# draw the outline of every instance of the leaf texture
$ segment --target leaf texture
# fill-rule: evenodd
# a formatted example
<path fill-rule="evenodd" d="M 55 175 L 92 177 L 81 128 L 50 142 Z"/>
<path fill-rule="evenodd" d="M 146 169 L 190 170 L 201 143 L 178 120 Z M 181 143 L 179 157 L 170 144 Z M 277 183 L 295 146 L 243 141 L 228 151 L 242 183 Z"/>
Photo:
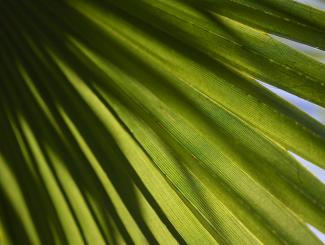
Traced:
<path fill-rule="evenodd" d="M 271 84 L 319 105 L 325 106 L 325 70 L 323 64 L 272 38 L 269 34 L 274 34 L 324 49 L 324 12 L 292 1 L 216 0 L 146 0 L 132 1 L 94 0 L 26 1 L 0 1 L 0 26 L 2 31 L 0 42 L 0 243 L 9 244 L 323 244 L 307 227 L 307 223 L 325 233 L 325 185 L 291 156 L 289 150 L 325 169 L 325 129 L 323 125 L 259 84 L 256 80 Z"/>

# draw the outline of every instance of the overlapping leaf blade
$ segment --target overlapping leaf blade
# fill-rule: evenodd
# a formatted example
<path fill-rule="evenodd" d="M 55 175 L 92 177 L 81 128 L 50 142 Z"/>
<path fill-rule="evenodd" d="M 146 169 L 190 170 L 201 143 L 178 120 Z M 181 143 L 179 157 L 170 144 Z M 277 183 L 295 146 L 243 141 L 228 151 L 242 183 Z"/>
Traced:
<path fill-rule="evenodd" d="M 228 243 L 241 244 L 266 243 L 321 244 L 307 227 L 307 223 L 325 232 L 325 186 L 290 156 L 288 149 L 325 168 L 324 126 L 258 84 L 256 78 L 324 106 L 324 65 L 276 41 L 262 31 L 266 31 L 322 48 L 324 37 L 323 12 L 298 4 L 279 0 L 260 2 L 251 0 L 197 1 L 166 0 L 152 1 L 36 1 L 0 2 L 2 12 L 1 25 L 4 34 L 1 39 L 1 95 L 0 187 L 1 205 L 0 241 L 10 244 L 124 244 L 175 244 L 179 243 L 198 244 Z"/>

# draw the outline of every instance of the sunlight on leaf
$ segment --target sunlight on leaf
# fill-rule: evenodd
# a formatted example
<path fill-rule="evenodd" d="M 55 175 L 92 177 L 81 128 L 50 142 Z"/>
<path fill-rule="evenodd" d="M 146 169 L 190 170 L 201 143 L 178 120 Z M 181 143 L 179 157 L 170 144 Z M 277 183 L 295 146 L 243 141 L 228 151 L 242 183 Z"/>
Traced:
<path fill-rule="evenodd" d="M 325 170 L 325 127 L 322 121 L 307 113 L 296 103 L 281 97 L 279 91 L 311 103 L 322 111 L 325 104 L 325 64 L 307 54 L 289 46 L 278 37 L 325 50 L 325 12 L 291 0 L 203 0 L 138 0 L 59 0 L 55 0 L 18 1 L 1 1 L 0 27 L 3 34 L 0 39 L 0 230 L 0 244 L 256 244 L 322 244 L 320 232 L 325 233 L 325 187 L 323 177 L 319 178 L 309 171 L 311 165 L 302 165 L 299 160 L 306 159 L 321 174 Z"/>

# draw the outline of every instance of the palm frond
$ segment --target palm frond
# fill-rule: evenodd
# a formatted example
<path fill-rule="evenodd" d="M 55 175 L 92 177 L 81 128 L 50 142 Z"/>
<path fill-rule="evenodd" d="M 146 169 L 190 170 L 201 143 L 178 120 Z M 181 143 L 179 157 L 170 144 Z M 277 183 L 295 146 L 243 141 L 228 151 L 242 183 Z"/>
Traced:
<path fill-rule="evenodd" d="M 14 1 L 0 1 L 1 53 L 0 80 L 0 244 L 261 244 L 322 244 L 306 225 L 310 224 L 325 233 L 325 186 L 287 152 L 293 152 L 325 169 L 325 128 L 322 124 L 262 86 L 257 80 L 270 84 L 321 106 L 325 106 L 325 65 L 273 38 L 270 33 L 325 50 L 325 12 L 290 0 L 206 0 L 202 1 L 186 0 L 104 0 L 37 0 L 31 1 L 18 0 Z"/>

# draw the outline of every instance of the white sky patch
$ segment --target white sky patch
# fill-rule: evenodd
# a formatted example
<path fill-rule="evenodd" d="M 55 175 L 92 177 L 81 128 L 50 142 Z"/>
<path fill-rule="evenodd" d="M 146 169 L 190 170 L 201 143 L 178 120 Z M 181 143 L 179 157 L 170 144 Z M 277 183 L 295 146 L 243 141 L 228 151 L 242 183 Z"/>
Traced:
<path fill-rule="evenodd" d="M 320 231 L 311 225 L 309 223 L 308 226 L 313 233 L 325 244 L 325 234 Z"/>
<path fill-rule="evenodd" d="M 311 6 L 317 8 L 321 8 L 319 9 L 325 10 L 325 4 L 324 0 L 294 0 L 297 2 L 303 3 Z"/>
<path fill-rule="evenodd" d="M 293 104 L 300 109 L 308 114 L 312 117 L 320 122 L 324 125 L 325 125 L 325 108 L 324 108 L 313 103 L 303 99 L 299 97 L 289 93 L 281 89 L 275 87 L 271 85 L 258 81 L 260 83 L 265 87 L 270 90 L 272 91 L 284 99 Z"/>
<path fill-rule="evenodd" d="M 302 52 L 314 58 L 323 63 L 325 63 L 325 51 L 317 48 L 313 47 L 291 40 L 285 38 L 270 34 L 273 38 L 293 48 L 297 49 Z"/>
<path fill-rule="evenodd" d="M 325 170 L 312 163 L 297 155 L 296 154 L 289 151 L 290 154 L 299 162 L 304 166 L 318 178 L 321 182 L 325 184 Z"/>

